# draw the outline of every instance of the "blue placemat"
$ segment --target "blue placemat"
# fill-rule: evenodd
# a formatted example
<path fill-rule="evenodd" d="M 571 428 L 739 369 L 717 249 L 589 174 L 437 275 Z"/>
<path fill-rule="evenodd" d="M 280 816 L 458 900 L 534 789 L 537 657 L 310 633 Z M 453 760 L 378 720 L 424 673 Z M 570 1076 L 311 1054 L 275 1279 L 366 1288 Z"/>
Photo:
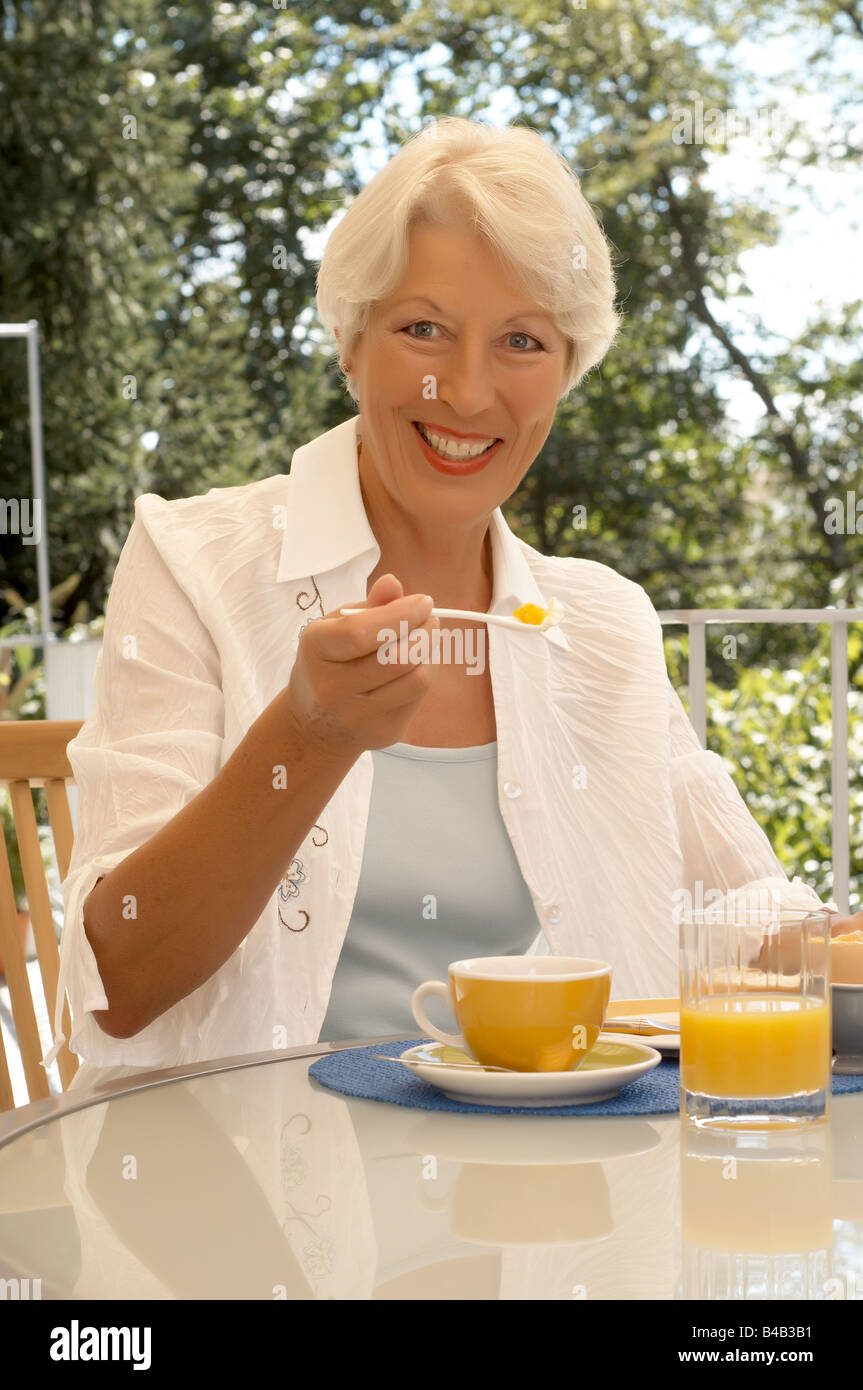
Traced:
<path fill-rule="evenodd" d="M 676 1059 L 665 1059 L 651 1071 L 636 1079 L 612 1099 L 584 1105 L 569 1105 L 541 1107 L 479 1105 L 454 1101 L 409 1071 L 374 1059 L 374 1053 L 397 1057 L 406 1049 L 419 1045 L 416 1039 L 338 1051 L 318 1059 L 309 1067 L 309 1074 L 324 1086 L 341 1094 L 414 1108 L 462 1113 L 505 1113 L 535 1115 L 634 1115 L 679 1113 L 679 1067 Z M 832 1094 L 863 1091 L 862 1074 L 832 1077 Z"/>

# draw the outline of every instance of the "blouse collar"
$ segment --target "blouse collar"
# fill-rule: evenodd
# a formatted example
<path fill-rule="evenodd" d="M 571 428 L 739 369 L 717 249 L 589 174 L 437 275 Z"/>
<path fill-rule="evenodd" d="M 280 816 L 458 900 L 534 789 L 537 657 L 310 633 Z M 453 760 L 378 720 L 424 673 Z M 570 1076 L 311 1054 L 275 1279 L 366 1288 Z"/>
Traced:
<path fill-rule="evenodd" d="M 380 559 L 381 550 L 369 524 L 360 487 L 357 446 L 361 433 L 361 417 L 356 415 L 295 450 L 291 460 L 289 498 L 284 517 L 284 533 L 276 582 L 294 581 L 313 575 L 321 593 L 325 613 L 346 600 L 340 596 L 344 586 L 335 578 L 329 583 L 326 578 L 348 566 L 353 584 L 369 577 Z M 526 558 L 532 549 L 514 535 L 498 506 L 490 517 L 494 590 L 488 612 L 508 616 L 525 602 L 547 607 L 547 597 L 541 591 Z M 567 652 L 571 649 L 559 626 L 547 631 L 546 639 Z"/>

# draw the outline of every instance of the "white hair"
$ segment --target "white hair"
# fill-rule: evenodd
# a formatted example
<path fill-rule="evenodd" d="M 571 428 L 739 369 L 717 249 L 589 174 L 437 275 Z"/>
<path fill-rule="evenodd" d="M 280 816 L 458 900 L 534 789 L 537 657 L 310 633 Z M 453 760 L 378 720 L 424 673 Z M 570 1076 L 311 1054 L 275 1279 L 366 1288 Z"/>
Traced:
<path fill-rule="evenodd" d="M 537 304 L 550 314 L 569 344 L 569 374 L 558 399 L 568 394 L 607 353 L 622 320 L 614 305 L 615 289 L 610 248 L 569 164 L 538 133 L 521 126 L 496 127 L 486 122 L 445 116 L 414 134 L 361 191 L 327 240 L 317 276 L 317 311 L 327 330 L 339 333 L 340 361 L 349 363 L 354 341 L 368 328 L 373 305 L 394 293 L 408 267 L 410 228 L 417 221 L 444 226 L 469 226 L 518 271 Z M 357 401 L 351 377 L 346 377 L 347 390 Z"/>

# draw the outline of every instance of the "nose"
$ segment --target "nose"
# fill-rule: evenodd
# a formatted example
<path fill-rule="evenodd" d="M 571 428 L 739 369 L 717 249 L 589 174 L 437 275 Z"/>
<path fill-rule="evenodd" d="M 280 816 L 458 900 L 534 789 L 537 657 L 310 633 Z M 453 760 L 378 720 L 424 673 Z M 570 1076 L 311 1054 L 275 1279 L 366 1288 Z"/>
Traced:
<path fill-rule="evenodd" d="M 487 415 L 495 400 L 496 392 L 491 348 L 477 335 L 465 334 L 445 359 L 437 375 L 437 397 L 451 406 L 453 411 L 466 425 L 476 416 Z"/>

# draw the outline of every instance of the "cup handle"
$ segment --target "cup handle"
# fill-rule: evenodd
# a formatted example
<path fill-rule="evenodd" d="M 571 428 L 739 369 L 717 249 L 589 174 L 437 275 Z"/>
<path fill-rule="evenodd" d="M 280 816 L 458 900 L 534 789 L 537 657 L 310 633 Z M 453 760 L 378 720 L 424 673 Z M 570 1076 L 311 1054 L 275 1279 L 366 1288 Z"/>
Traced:
<path fill-rule="evenodd" d="M 426 1031 L 428 1035 L 447 1045 L 468 1052 L 467 1045 L 460 1034 L 451 1034 L 441 1031 L 432 1024 L 426 1016 L 422 1001 L 432 995 L 440 995 L 450 1003 L 449 986 L 441 981 L 427 981 L 420 985 L 415 991 L 412 997 L 411 1006 L 413 1015 L 420 1028 Z"/>

